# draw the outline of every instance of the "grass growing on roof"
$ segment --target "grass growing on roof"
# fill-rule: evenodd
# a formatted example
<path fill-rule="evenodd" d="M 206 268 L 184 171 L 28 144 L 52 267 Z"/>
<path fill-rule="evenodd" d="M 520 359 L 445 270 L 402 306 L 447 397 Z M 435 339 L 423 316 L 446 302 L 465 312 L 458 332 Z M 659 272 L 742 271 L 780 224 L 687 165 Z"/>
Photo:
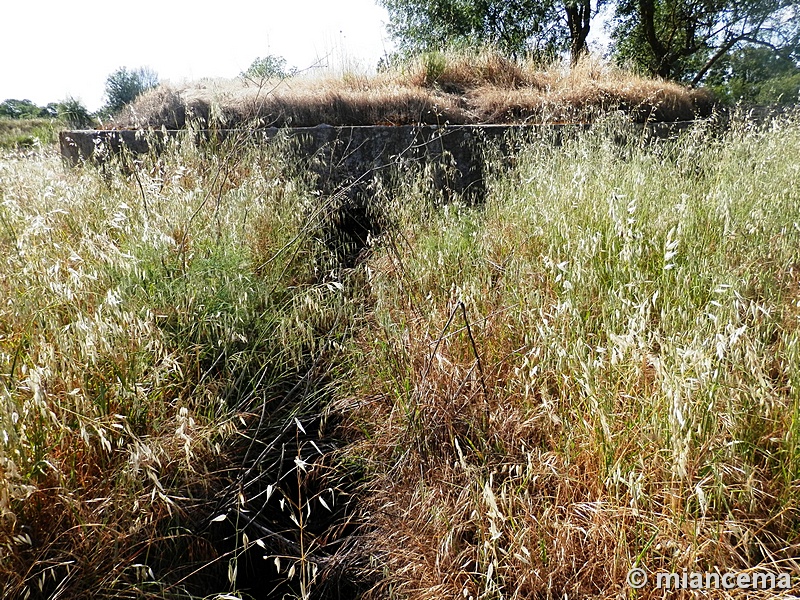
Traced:
<path fill-rule="evenodd" d="M 689 120 L 710 114 L 714 98 L 705 90 L 693 90 L 672 82 L 641 77 L 589 57 L 573 68 L 555 64 L 547 66 L 531 61 L 512 62 L 489 50 L 478 53 L 450 52 L 429 54 L 372 75 L 345 73 L 337 76 L 314 73 L 254 85 L 249 80 L 204 80 L 179 86 L 165 84 L 140 96 L 110 127 L 179 129 L 194 121 L 204 127 L 248 127 L 257 121 L 261 126 L 372 125 L 519 123 L 590 122 L 611 110 L 620 110 L 636 122 Z"/>

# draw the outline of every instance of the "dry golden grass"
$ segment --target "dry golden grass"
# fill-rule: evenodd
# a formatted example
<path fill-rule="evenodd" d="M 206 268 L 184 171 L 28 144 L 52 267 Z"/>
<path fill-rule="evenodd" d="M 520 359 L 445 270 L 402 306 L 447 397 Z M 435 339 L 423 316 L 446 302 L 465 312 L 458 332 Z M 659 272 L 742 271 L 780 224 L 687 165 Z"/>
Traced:
<path fill-rule="evenodd" d="M 364 506 L 370 528 L 365 545 L 375 560 L 379 581 L 370 597 L 409 600 L 531 598 L 793 598 L 797 588 L 800 509 L 798 493 L 798 256 L 797 164 L 800 130 L 791 121 L 766 132 L 736 129 L 716 142 L 696 130 L 675 145 L 623 151 L 592 133 L 556 151 L 546 144 L 528 146 L 514 171 L 493 182 L 485 206 L 428 208 L 432 191 L 421 190 L 416 205 L 410 193 L 393 205 L 399 225 L 395 236 L 370 259 L 369 291 L 375 304 L 367 326 L 354 347 L 355 387 L 339 401 L 361 441 L 350 448 L 371 476 Z M 793 577 L 793 590 L 659 590 L 657 573 L 709 572 L 782 572 Z M 646 570 L 651 582 L 638 592 L 626 584 L 627 570 L 637 565 Z"/>
<path fill-rule="evenodd" d="M 194 121 L 198 126 L 237 127 L 254 123 L 263 126 L 367 125 L 525 123 L 572 121 L 590 121 L 607 111 L 622 110 L 636 122 L 689 120 L 709 114 L 714 100 L 707 91 L 689 89 L 674 83 L 640 77 L 590 58 L 573 68 L 555 65 L 545 68 L 531 62 L 513 62 L 485 51 L 479 55 L 453 54 L 429 55 L 386 72 L 371 76 L 344 74 L 339 77 L 300 76 L 279 81 L 266 81 L 259 85 L 243 80 L 207 80 L 176 87 L 166 84 L 145 94 L 108 126 L 114 128 L 181 128 Z"/>
<path fill-rule="evenodd" d="M 283 584 L 298 597 L 359 597 L 355 589 L 366 581 L 367 597 L 401 599 L 644 598 L 693 597 L 694 591 L 631 590 L 624 581 L 628 568 L 639 564 L 650 574 L 687 571 L 770 571 L 800 574 L 800 197 L 800 124 L 795 116 L 762 128 L 734 122 L 726 133 L 710 135 L 701 122 L 676 141 L 619 145 L 613 119 L 557 147 L 534 141 L 511 161 L 488 165 L 486 201 L 479 206 L 445 201 L 423 169 L 401 171 L 388 187 L 375 185 L 374 210 L 384 227 L 357 268 L 340 269 L 331 233 L 337 221 L 336 197 L 315 194 L 285 148 L 231 146 L 211 155 L 191 144 L 189 131 L 161 158 L 152 157 L 128 171 L 87 167 L 65 172 L 53 153 L 12 153 L 0 157 L 0 292 L 0 431 L 0 595 L 4 598 L 151 598 L 246 597 L 248 564 L 266 597 L 280 597 L 263 582 Z M 702 597 L 792 597 L 792 590 L 711 590 Z M 352 480 L 359 479 L 361 529 L 351 522 Z M 325 421 L 339 425 L 340 438 L 313 437 Z M 352 89 L 369 89 L 372 79 L 349 78 Z M 469 81 L 468 72 L 448 75 L 451 86 Z M 473 76 L 486 82 L 500 78 L 487 68 Z"/>
<path fill-rule="evenodd" d="M 250 444 L 246 427 L 251 425 L 264 435 L 284 408 L 271 406 L 267 419 L 259 403 L 282 398 L 304 355 L 306 340 L 324 346 L 316 330 L 322 293 L 313 283 L 314 268 L 324 268 L 324 253 L 308 216 L 318 197 L 306 193 L 301 177 L 289 177 L 284 154 L 240 150 L 206 159 L 191 143 L 176 143 L 167 154 L 129 172 L 88 168 L 65 171 L 55 151 L 0 154 L 0 297 L 0 569 L 0 598 L 191 598 L 236 588 L 238 557 L 254 546 L 263 555 L 278 551 L 256 526 L 238 535 L 227 517 L 251 499 L 258 503 L 257 480 L 235 480 L 249 470 L 244 463 Z M 275 505 L 283 484 L 271 478 Z M 303 468 L 313 475 L 316 450 Z M 283 320 L 282 311 L 305 311 Z M 258 445 L 259 465 L 269 458 Z M 305 418 L 296 405 L 292 417 Z M 293 557 L 282 557 L 288 569 Z"/>

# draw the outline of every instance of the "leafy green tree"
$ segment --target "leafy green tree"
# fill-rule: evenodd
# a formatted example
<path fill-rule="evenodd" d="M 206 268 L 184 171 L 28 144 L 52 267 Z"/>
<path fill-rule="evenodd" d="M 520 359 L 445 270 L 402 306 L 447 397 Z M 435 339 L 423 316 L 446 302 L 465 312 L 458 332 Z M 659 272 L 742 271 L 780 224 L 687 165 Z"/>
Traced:
<path fill-rule="evenodd" d="M 266 55 L 268 56 L 256 58 L 247 69 L 240 74 L 240 77 L 248 81 L 260 83 L 272 78 L 281 79 L 295 75 L 298 72 L 296 68 L 287 69 L 286 65 L 287 63 L 286 59 L 280 56 L 270 55 Z"/>
<path fill-rule="evenodd" d="M 714 66 L 732 51 L 745 46 L 763 46 L 777 53 L 790 51 L 798 47 L 800 28 L 800 0 L 618 0 L 613 35 L 616 54 L 619 59 L 637 65 L 647 73 L 698 85 Z"/>
<path fill-rule="evenodd" d="M 121 67 L 107 77 L 105 89 L 106 103 L 103 111 L 109 114 L 119 113 L 125 106 L 131 103 L 144 92 L 157 86 L 159 82 L 157 73 L 147 67 L 142 67 L 130 70 L 125 67 Z"/>
<path fill-rule="evenodd" d="M 379 0 L 377 1 L 389 11 L 390 22 L 387 29 L 398 43 L 401 52 L 408 54 L 436 51 L 449 46 L 477 46 L 490 45 L 513 58 L 527 54 L 542 55 L 568 49 L 574 62 L 585 51 L 591 20 L 595 13 L 588 0 Z"/>
<path fill-rule="evenodd" d="M 774 104 L 795 105 L 800 104 L 800 69 L 793 72 L 771 78 L 761 83 L 755 102 L 759 104 Z"/>
<path fill-rule="evenodd" d="M 46 109 L 41 108 L 28 99 L 21 100 L 15 99 L 8 99 L 0 103 L 0 117 L 20 119 L 45 118 L 49 116 Z"/>
<path fill-rule="evenodd" d="M 713 89 L 719 97 L 730 102 L 742 101 L 747 103 L 768 104 L 780 103 L 785 104 L 797 103 L 800 90 L 800 68 L 795 58 L 774 52 L 770 47 L 746 46 L 727 54 L 710 69 L 705 82 L 707 86 Z"/>

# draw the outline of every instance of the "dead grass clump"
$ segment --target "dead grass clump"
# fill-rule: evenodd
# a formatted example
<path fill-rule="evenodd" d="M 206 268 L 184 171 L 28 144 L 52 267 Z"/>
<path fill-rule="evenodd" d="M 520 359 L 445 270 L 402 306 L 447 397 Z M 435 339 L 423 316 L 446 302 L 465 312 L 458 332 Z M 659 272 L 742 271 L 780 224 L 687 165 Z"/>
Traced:
<path fill-rule="evenodd" d="M 196 533 L 207 517 L 199 502 L 187 503 L 185 499 L 213 496 L 215 457 L 195 446 L 191 449 L 198 466 L 209 470 L 200 472 L 189 469 L 179 459 L 185 448 L 169 448 L 169 439 L 154 440 L 148 445 L 132 444 L 129 456 L 111 457 L 103 447 L 82 452 L 81 441 L 64 435 L 61 441 L 64 447 L 74 449 L 74 453 L 65 452 L 62 456 L 48 456 L 49 472 L 39 477 L 23 500 L 12 497 L 8 516 L 14 519 L 3 523 L 0 535 L 4 546 L 1 590 L 10 597 L 26 597 L 37 590 L 44 595 L 63 593 L 75 598 L 105 597 L 149 587 L 154 591 L 163 584 L 156 581 L 165 574 L 187 574 L 198 565 L 213 563 L 219 554 Z M 71 471 L 72 475 L 66 478 L 61 475 Z"/>
<path fill-rule="evenodd" d="M 616 505 L 605 502 L 598 486 L 596 457 L 586 451 L 567 460 L 558 450 L 563 427 L 554 405 L 560 401 L 545 389 L 532 391 L 533 403 L 526 402 L 511 385 L 505 362 L 495 360 L 506 345 L 518 347 L 524 340 L 492 320 L 472 323 L 481 351 L 481 367 L 459 305 L 454 305 L 450 317 L 438 311 L 443 329 L 430 328 L 434 321 L 414 315 L 413 303 L 405 307 L 384 307 L 407 326 L 381 365 L 379 352 L 367 366 L 371 399 L 353 413 L 355 427 L 369 434 L 348 451 L 379 470 L 376 478 L 370 481 L 364 510 L 369 516 L 370 531 L 364 540 L 366 550 L 380 557 L 379 582 L 367 597 L 382 598 L 391 590 L 415 599 L 502 597 L 588 596 L 618 587 L 620 563 L 634 560 L 633 555 L 621 555 L 617 542 L 638 524 L 630 511 L 624 516 Z M 374 266 L 402 276 L 403 266 L 384 256 Z M 495 330 L 502 340 L 491 342 Z M 368 330 L 363 341 L 374 339 Z M 481 299 L 489 303 L 495 293 Z M 558 393 L 557 382 L 550 387 Z"/>
<path fill-rule="evenodd" d="M 281 127 L 291 126 L 308 127 L 320 124 L 355 125 L 399 125 L 411 123 L 439 124 L 443 122 L 462 123 L 466 121 L 463 111 L 453 104 L 452 99 L 445 96 L 434 96 L 415 89 L 395 87 L 390 88 L 362 90 L 340 89 L 322 89 L 308 93 L 294 92 L 276 93 L 266 99 L 250 112 L 244 100 L 240 114 L 251 114 L 265 125 Z"/>
<path fill-rule="evenodd" d="M 110 125 L 141 128 L 157 128 L 163 126 L 181 128 L 192 122 L 201 127 L 215 126 L 232 128 L 246 124 L 261 126 L 288 127 L 307 127 L 322 124 L 345 125 L 400 125 L 412 123 L 439 124 L 445 122 L 458 124 L 467 122 L 468 118 L 453 97 L 420 89 L 379 82 L 365 85 L 363 81 L 357 80 L 348 85 L 327 80 L 318 81 L 298 79 L 278 83 L 268 89 L 232 85 L 227 82 L 176 91 L 171 89 L 161 92 L 160 88 L 143 96 Z"/>
<path fill-rule="evenodd" d="M 465 53 L 429 53 L 416 58 L 407 66 L 402 69 L 403 79 L 413 86 L 440 89 L 450 94 L 462 95 L 468 91 L 487 85 L 510 89 L 535 84 L 535 78 L 526 64 L 513 61 L 495 52 L 483 51 L 476 55 Z"/>
<path fill-rule="evenodd" d="M 124 118 L 130 123 L 133 128 L 153 128 L 180 129 L 186 126 L 187 118 L 187 111 L 190 111 L 189 103 L 185 102 L 178 91 L 172 86 L 168 84 L 163 84 L 145 92 L 137 98 L 136 103 L 125 109 Z"/>
<path fill-rule="evenodd" d="M 398 368 L 404 370 L 390 378 L 372 373 L 372 400 L 355 415 L 360 426 L 369 431 L 368 439 L 349 450 L 374 465 L 392 465 L 371 482 L 364 510 L 371 515 L 365 547 L 380 557 L 381 579 L 368 597 L 382 598 L 391 590 L 415 599 L 501 597 L 589 596 L 619 587 L 620 566 L 636 559 L 627 549 L 621 555 L 618 543 L 639 525 L 633 514 L 605 501 L 598 485 L 596 457 L 586 451 L 567 460 L 557 449 L 562 425 L 553 408 L 554 398 L 540 396 L 536 407 L 498 391 L 506 385 L 500 378 L 503 364 L 489 364 L 486 384 L 495 396 L 486 397 L 464 323 L 455 322 L 451 330 L 434 333 L 423 329 L 428 321 L 409 321 Z M 394 391 L 392 383 L 405 381 L 414 387 Z M 480 340 L 487 340 L 489 333 L 481 331 Z M 497 356 L 491 351 L 483 359 Z"/>
<path fill-rule="evenodd" d="M 300 76 L 280 81 L 266 81 L 258 85 L 242 80 L 205 80 L 178 88 L 166 85 L 145 94 L 108 126 L 124 128 L 181 128 L 192 122 L 201 127 L 279 126 L 364 125 L 452 124 L 590 122 L 608 111 L 623 111 L 633 122 L 690 120 L 709 114 L 713 100 L 707 91 L 689 89 L 674 83 L 642 78 L 594 59 L 587 59 L 573 68 L 555 64 L 545 68 L 536 63 L 511 61 L 495 53 L 483 52 L 475 56 L 459 53 L 435 53 L 424 55 L 391 71 L 370 76 L 346 74 L 339 78 Z"/>
<path fill-rule="evenodd" d="M 596 60 L 586 59 L 569 70 L 553 68 L 546 71 L 531 72 L 530 77 L 536 79 L 536 85 L 517 87 L 485 85 L 474 88 L 467 93 L 467 104 L 482 122 L 590 122 L 612 111 L 621 111 L 633 122 L 672 122 L 710 116 L 714 98 L 705 90 L 690 90 L 676 83 L 640 77 L 600 63 Z"/>

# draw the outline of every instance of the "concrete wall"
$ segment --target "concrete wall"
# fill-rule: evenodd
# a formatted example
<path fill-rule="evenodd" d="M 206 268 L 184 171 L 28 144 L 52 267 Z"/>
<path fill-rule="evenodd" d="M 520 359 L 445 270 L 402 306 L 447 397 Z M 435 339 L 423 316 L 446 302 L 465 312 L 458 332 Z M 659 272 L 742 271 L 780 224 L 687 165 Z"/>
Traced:
<path fill-rule="evenodd" d="M 305 128 L 271 128 L 254 131 L 226 130 L 195 132 L 196 137 L 213 142 L 232 137 L 267 141 L 280 136 L 287 137 L 299 147 L 300 155 L 308 157 L 312 169 L 319 175 L 323 192 L 330 192 L 345 185 L 358 184 L 393 166 L 402 167 L 413 162 L 432 164 L 437 185 L 449 192 L 483 194 L 484 149 L 495 145 L 502 153 L 512 153 L 519 142 L 535 137 L 545 138 L 555 145 L 560 144 L 565 136 L 573 135 L 591 126 L 581 125 L 515 125 L 417 126 L 321 126 Z M 157 151 L 165 139 L 188 133 L 179 131 L 87 131 L 64 131 L 60 135 L 61 153 L 68 164 L 75 166 L 84 161 L 101 162 L 125 148 L 133 154 Z M 644 124 L 615 125 L 614 136 L 672 137 L 692 123 Z"/>
<path fill-rule="evenodd" d="M 330 201 L 330 220 L 324 236 L 339 265 L 346 267 L 355 265 L 368 240 L 382 231 L 381 207 L 376 205 L 375 185 L 392 172 L 423 166 L 435 186 L 446 199 L 456 195 L 468 202 L 481 202 L 485 196 L 484 174 L 486 152 L 505 156 L 509 165 L 525 142 L 537 137 L 556 145 L 588 128 L 588 125 L 515 126 L 511 125 L 477 126 L 399 126 L 334 127 L 325 125 L 309 128 L 275 128 L 251 131 L 233 130 L 189 132 L 183 131 L 67 131 L 60 135 L 61 152 L 66 162 L 74 166 L 86 162 L 101 163 L 114 156 L 158 152 L 167 139 L 181 135 L 192 136 L 212 149 L 223 142 L 244 143 L 267 143 L 281 137 L 317 177 L 317 188 Z M 691 123 L 643 126 L 639 124 L 607 125 L 604 133 L 620 140 L 675 136 Z M 119 166 L 126 169 L 125 157 Z"/>

